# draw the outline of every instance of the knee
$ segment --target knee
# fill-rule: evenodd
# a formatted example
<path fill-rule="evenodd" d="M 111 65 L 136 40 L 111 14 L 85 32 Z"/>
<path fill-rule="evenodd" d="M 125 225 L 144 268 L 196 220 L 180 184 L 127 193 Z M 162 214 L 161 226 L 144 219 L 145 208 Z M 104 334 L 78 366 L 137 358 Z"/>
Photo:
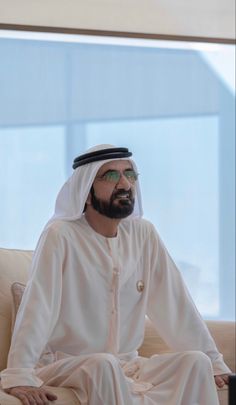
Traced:
<path fill-rule="evenodd" d="M 198 368 L 203 371 L 206 370 L 207 372 L 212 371 L 212 364 L 210 358 L 204 353 L 200 351 L 186 351 L 185 354 L 185 360 L 188 364 L 188 365 L 193 367 Z"/>
<path fill-rule="evenodd" d="M 98 369 L 103 372 L 109 369 L 113 369 L 117 367 L 119 363 L 115 356 L 109 353 L 97 353 L 93 355 L 92 355 L 89 361 L 94 368 Z"/>

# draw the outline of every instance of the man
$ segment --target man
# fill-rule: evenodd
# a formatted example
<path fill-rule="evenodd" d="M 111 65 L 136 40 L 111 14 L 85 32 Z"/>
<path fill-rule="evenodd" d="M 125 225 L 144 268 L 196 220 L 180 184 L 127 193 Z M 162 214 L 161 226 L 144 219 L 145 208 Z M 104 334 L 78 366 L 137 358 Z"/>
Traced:
<path fill-rule="evenodd" d="M 230 371 L 224 362 L 192 301 L 179 273 L 153 226 L 148 221 L 141 219 L 142 207 L 136 164 L 130 159 L 131 153 L 125 148 L 119 148 L 109 145 L 100 145 L 75 159 L 73 174 L 61 189 L 56 202 L 55 214 L 43 231 L 34 255 L 30 278 L 17 317 L 8 359 L 8 368 L 1 373 L 3 389 L 20 399 L 24 405 L 44 405 L 57 398 L 42 387 L 46 385 L 72 387 L 82 404 L 97 405 L 218 405 L 215 382 L 221 387 L 226 382 Z M 138 357 L 137 351 L 143 340 L 146 313 L 153 322 L 160 334 L 177 353 L 153 356 L 150 360 Z M 47 353 L 41 356 L 46 347 Z"/>

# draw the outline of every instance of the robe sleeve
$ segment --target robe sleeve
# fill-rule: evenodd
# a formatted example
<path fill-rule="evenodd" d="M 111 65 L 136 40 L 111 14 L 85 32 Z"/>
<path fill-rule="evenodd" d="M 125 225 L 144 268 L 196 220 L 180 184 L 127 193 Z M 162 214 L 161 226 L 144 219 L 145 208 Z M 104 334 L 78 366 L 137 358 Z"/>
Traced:
<path fill-rule="evenodd" d="M 176 351 L 195 350 L 204 352 L 211 359 L 213 368 L 214 374 L 218 375 L 231 372 L 223 360 L 223 356 L 218 351 L 214 341 L 206 325 L 198 311 L 187 289 L 180 273 L 153 227 L 150 236 L 151 252 L 151 273 L 150 288 L 148 300 L 147 314 L 160 335 L 170 348 Z"/>
<path fill-rule="evenodd" d="M 18 386 L 33 386 L 37 387 L 42 385 L 43 381 L 36 376 L 34 369 L 47 343 L 55 325 L 59 315 L 62 289 L 62 274 L 63 254 L 64 248 L 63 239 L 53 227 L 43 232 L 40 239 L 32 261 L 31 274 L 25 290 L 17 316 L 13 333 L 8 359 L 7 368 L 1 372 L 1 384 L 3 389 Z"/>

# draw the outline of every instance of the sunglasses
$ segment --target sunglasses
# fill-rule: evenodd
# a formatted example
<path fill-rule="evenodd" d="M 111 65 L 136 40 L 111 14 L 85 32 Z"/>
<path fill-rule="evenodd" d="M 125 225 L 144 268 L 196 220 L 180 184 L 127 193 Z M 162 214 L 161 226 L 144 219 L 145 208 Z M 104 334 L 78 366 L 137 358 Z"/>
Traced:
<path fill-rule="evenodd" d="M 132 169 L 127 169 L 122 172 L 121 172 L 117 170 L 109 170 L 106 172 L 101 176 L 96 177 L 96 179 L 102 180 L 107 182 L 115 184 L 119 182 L 122 176 L 122 175 L 132 184 L 133 184 L 137 181 L 138 177 L 138 173 L 137 173 Z"/>

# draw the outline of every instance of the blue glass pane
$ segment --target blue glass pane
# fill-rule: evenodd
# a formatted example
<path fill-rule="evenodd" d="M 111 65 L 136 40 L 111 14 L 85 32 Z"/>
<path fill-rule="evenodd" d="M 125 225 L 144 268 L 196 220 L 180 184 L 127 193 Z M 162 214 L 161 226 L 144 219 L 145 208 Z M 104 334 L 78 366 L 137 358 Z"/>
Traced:
<path fill-rule="evenodd" d="M 112 143 L 131 148 L 139 167 L 144 203 L 145 216 L 153 222 L 181 271 L 198 307 L 205 317 L 231 319 L 235 317 L 235 117 L 234 47 L 220 45 L 195 48 L 191 44 L 177 47 L 166 41 L 166 47 L 159 47 L 156 41 L 152 47 L 126 45 L 96 44 L 66 41 L 41 40 L 20 40 L 0 38 L 0 188 L 1 194 L 0 247 L 33 248 L 44 225 L 52 214 L 56 196 L 62 184 L 72 172 L 71 165 L 73 158 L 96 143 Z"/>
<path fill-rule="evenodd" d="M 38 127 L 7 129 L 0 129 L 0 188 L 1 192 L 0 207 L 2 214 L 0 220 L 0 246 L 3 247 L 31 249 L 35 247 L 40 232 L 49 217 L 53 212 L 55 199 L 58 191 L 65 179 L 65 132 L 63 127 Z"/>

